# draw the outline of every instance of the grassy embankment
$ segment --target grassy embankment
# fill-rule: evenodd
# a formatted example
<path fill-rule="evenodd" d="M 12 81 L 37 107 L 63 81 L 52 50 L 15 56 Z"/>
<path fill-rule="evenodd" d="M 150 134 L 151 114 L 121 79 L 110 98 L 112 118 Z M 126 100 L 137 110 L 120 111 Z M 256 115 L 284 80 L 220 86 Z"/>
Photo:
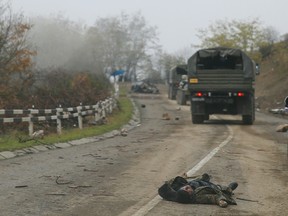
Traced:
<path fill-rule="evenodd" d="M 23 136 L 16 131 L 11 134 L 7 135 L 0 135 L 0 151 L 7 151 L 7 150 L 11 151 L 25 148 L 41 144 L 45 144 L 50 145 L 55 143 L 59 143 L 79 139 L 86 137 L 90 137 L 100 135 L 110 131 L 120 129 L 124 125 L 129 122 L 132 116 L 133 110 L 133 105 L 130 100 L 126 95 L 126 89 L 122 89 L 119 96 L 118 103 L 119 109 L 115 109 L 111 115 L 107 116 L 107 124 L 94 126 L 90 126 L 82 129 L 82 130 L 78 129 L 62 130 L 62 135 L 54 134 L 50 134 L 46 136 L 42 139 L 36 140 L 32 140 L 24 142 L 20 142 L 18 137 Z M 27 139 L 29 135 L 25 135 Z"/>

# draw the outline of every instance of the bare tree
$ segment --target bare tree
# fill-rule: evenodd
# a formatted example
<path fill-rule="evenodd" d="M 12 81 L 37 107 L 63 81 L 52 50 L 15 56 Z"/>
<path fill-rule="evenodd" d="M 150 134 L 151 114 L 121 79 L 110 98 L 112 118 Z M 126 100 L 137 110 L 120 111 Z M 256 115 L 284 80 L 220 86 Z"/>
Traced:
<path fill-rule="evenodd" d="M 122 69 L 126 71 L 125 75 L 127 79 L 132 80 L 137 77 L 137 69 L 142 68 L 141 63 L 148 61 L 152 53 L 158 48 L 156 29 L 153 27 L 148 26 L 143 16 L 137 14 L 132 16 L 122 13 L 120 16 L 104 18 L 102 18 L 96 21 L 95 25 L 88 29 L 86 37 L 86 43 L 85 50 L 87 51 L 88 59 L 92 62 L 94 67 L 107 73 L 111 73 L 116 69 Z"/>

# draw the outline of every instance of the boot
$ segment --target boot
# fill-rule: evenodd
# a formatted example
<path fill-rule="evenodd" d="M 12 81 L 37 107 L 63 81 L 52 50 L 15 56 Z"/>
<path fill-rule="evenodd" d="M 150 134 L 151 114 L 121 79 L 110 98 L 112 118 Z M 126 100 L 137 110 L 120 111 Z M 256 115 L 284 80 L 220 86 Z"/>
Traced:
<path fill-rule="evenodd" d="M 238 186 L 238 183 L 237 182 L 233 182 L 229 184 L 228 187 L 232 189 L 233 192 Z"/>
<path fill-rule="evenodd" d="M 209 174 L 205 173 L 204 173 L 201 178 L 201 180 L 205 181 L 206 182 L 210 182 L 210 178 Z"/>

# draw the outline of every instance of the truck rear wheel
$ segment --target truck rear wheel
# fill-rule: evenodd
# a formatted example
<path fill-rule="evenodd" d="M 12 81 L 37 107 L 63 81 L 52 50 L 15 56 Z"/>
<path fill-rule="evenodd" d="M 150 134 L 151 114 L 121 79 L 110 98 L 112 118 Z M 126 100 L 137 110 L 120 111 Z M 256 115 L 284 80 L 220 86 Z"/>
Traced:
<path fill-rule="evenodd" d="M 202 115 L 192 115 L 192 123 L 195 124 L 200 124 L 204 122 L 204 116 Z"/>
<path fill-rule="evenodd" d="M 242 118 L 243 123 L 246 125 L 252 125 L 253 123 L 253 116 L 251 115 L 243 115 Z"/>

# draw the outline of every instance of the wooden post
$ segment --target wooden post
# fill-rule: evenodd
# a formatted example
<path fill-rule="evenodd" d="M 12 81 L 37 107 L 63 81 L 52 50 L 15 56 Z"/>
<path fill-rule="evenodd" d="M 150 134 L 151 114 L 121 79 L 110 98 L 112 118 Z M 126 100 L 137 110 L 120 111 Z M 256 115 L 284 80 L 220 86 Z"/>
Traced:
<path fill-rule="evenodd" d="M 62 125 L 60 116 L 62 108 L 61 109 L 61 105 L 59 105 L 59 108 L 56 108 L 56 112 L 57 118 L 56 122 L 57 124 L 57 134 L 61 135 L 62 133 Z"/>
<path fill-rule="evenodd" d="M 95 122 L 98 122 L 100 118 L 99 115 L 100 111 L 99 110 L 99 102 L 98 102 L 95 107 Z"/>
<path fill-rule="evenodd" d="M 102 113 L 100 114 L 102 114 L 101 117 L 102 118 L 106 118 L 106 101 L 102 101 L 101 104 Z"/>
<path fill-rule="evenodd" d="M 109 103 L 109 114 L 111 114 L 113 110 L 112 99 L 113 98 L 110 98 L 108 99 Z"/>
<path fill-rule="evenodd" d="M 81 113 L 82 107 L 83 106 L 79 106 L 77 107 L 78 117 L 78 125 L 79 129 L 83 129 L 83 118 Z"/>
<path fill-rule="evenodd" d="M 34 105 L 32 105 L 32 109 L 28 109 L 30 110 L 30 114 L 28 115 L 30 119 L 29 122 L 28 130 L 29 132 L 29 136 L 32 136 L 33 135 L 33 131 L 34 125 L 32 119 L 33 116 L 32 111 L 34 109 Z"/>

